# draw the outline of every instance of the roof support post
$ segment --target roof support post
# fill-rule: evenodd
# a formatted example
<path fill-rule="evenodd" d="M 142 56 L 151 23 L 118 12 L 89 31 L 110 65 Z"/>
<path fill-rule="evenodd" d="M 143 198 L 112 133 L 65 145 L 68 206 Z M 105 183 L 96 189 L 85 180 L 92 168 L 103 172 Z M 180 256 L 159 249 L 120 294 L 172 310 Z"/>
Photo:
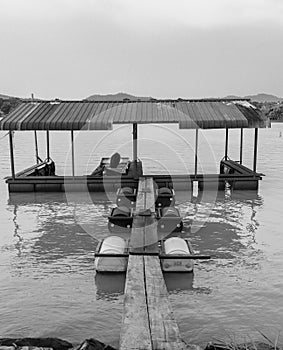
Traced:
<path fill-rule="evenodd" d="M 74 154 L 74 132 L 75 131 L 71 130 L 71 142 L 72 158 L 72 175 L 74 178 L 75 174 L 75 169 Z"/>
<path fill-rule="evenodd" d="M 10 152 L 11 169 L 11 173 L 13 181 L 15 178 L 15 172 L 14 157 L 13 140 L 13 131 L 10 130 L 9 133 Z"/>
<path fill-rule="evenodd" d="M 198 133 L 199 129 L 197 128 L 196 127 L 195 142 L 195 178 L 197 177 L 198 163 Z"/>
<path fill-rule="evenodd" d="M 242 164 L 243 158 L 243 128 L 241 128 L 240 133 L 240 157 L 239 161 L 241 165 Z"/>
<path fill-rule="evenodd" d="M 253 171 L 256 172 L 257 168 L 257 154 L 258 138 L 258 128 L 255 128 L 254 143 L 254 158 L 253 167 Z"/>
<path fill-rule="evenodd" d="M 49 140 L 50 142 L 49 137 L 49 130 L 47 130 L 46 133 L 46 144 L 47 150 L 46 148 L 47 153 L 46 151 L 46 157 L 48 161 L 50 158 L 50 147 Z"/>
<path fill-rule="evenodd" d="M 138 134 L 137 127 L 137 123 L 134 123 L 133 126 L 133 154 L 134 170 L 134 176 L 138 175 L 137 174 L 137 140 Z"/>
<path fill-rule="evenodd" d="M 229 134 L 229 130 L 230 129 L 226 128 L 226 134 L 225 149 L 225 160 L 229 159 L 228 158 L 228 144 Z"/>
<path fill-rule="evenodd" d="M 35 150 L 36 162 L 38 165 L 39 161 L 39 157 L 38 146 L 37 131 L 35 129 L 34 134 L 35 146 Z"/>

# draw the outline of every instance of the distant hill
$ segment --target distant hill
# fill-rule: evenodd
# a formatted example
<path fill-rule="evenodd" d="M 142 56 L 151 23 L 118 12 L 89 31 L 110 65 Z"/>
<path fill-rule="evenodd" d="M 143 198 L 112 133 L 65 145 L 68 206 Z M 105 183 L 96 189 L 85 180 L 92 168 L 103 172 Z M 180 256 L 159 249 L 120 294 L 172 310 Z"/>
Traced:
<path fill-rule="evenodd" d="M 105 95 L 95 94 L 90 96 L 86 98 L 86 100 L 95 101 L 114 101 L 133 100 L 148 101 L 152 99 L 151 97 L 139 97 L 128 94 L 127 93 L 119 92 L 120 93 L 113 94 L 109 94 Z"/>
<path fill-rule="evenodd" d="M 256 102 L 279 102 L 283 101 L 283 98 L 275 96 L 275 95 L 263 93 L 258 93 L 260 94 L 252 95 L 248 95 L 243 97 L 234 95 L 230 95 L 225 97 L 226 98 L 236 99 L 239 98 L 246 98 Z"/>

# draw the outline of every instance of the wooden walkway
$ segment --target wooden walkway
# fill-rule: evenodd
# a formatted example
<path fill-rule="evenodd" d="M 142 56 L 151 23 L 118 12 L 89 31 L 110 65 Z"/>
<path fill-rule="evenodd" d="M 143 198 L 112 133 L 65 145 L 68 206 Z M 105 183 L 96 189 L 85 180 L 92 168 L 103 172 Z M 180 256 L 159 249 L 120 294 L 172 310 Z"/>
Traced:
<path fill-rule="evenodd" d="M 168 299 L 168 294 L 161 269 L 158 253 L 158 244 L 157 223 L 154 215 L 155 209 L 155 195 L 152 177 L 141 177 L 139 183 L 136 206 L 130 242 L 130 252 L 126 279 L 124 309 L 123 322 L 120 337 L 120 350 L 138 349 L 149 350 L 174 349 L 178 350 L 188 348 L 182 340 L 180 336 L 178 326 L 174 318 L 170 303 Z"/>

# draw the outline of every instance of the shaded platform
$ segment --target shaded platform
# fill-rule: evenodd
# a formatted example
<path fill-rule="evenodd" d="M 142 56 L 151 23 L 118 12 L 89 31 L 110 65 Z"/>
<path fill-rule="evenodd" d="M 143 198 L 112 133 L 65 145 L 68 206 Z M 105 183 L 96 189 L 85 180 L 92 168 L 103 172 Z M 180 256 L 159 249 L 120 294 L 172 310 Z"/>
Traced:
<path fill-rule="evenodd" d="M 125 178 L 118 176 L 110 176 L 98 178 L 90 176 L 38 176 L 28 176 L 24 177 L 8 178 L 6 180 L 10 192 L 82 192 L 86 191 L 93 192 L 104 192 L 111 191 L 116 192 L 118 188 L 127 186 L 134 187 L 138 187 L 138 180 L 134 178 Z M 247 190 L 254 190 L 258 189 L 258 183 L 262 178 L 262 174 L 251 172 L 242 174 L 235 173 L 233 174 L 208 174 L 186 175 L 152 175 L 153 179 L 157 183 L 158 187 L 174 187 L 175 190 L 185 190 L 192 191 L 194 181 L 197 181 L 199 190 L 211 189 L 224 190 L 227 183 L 234 190 L 244 189 Z"/>
<path fill-rule="evenodd" d="M 136 208 L 130 242 L 130 252 L 126 280 L 123 322 L 120 337 L 120 350 L 139 349 L 147 350 L 160 349 L 186 349 L 186 345 L 181 339 L 177 323 L 175 320 L 170 303 L 168 299 L 168 294 L 161 269 L 158 253 L 158 246 L 157 223 L 154 216 L 155 208 L 155 198 L 153 182 L 153 178 L 140 178 L 137 197 Z"/>

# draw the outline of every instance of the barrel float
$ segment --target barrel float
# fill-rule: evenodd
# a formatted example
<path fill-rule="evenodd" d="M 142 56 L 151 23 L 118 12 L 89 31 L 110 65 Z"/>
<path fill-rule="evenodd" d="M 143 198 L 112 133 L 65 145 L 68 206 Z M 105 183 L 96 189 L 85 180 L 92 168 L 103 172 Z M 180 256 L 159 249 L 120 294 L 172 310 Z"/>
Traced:
<path fill-rule="evenodd" d="M 117 207 L 112 209 L 111 215 L 108 218 L 108 227 L 111 233 L 112 232 L 120 232 L 122 228 L 122 231 L 126 229 L 131 229 L 132 225 L 133 218 L 131 209 L 125 206 L 119 206 Z"/>
<path fill-rule="evenodd" d="M 183 228 L 183 223 L 178 209 L 174 207 L 166 207 L 158 211 L 159 215 L 158 216 L 159 221 L 158 222 L 158 227 L 159 231 L 166 232 L 166 233 L 177 232 L 181 232 Z"/>
<path fill-rule="evenodd" d="M 156 207 L 162 208 L 165 207 L 174 206 L 175 204 L 175 196 L 174 191 L 167 187 L 162 187 L 158 190 L 158 194 L 156 202 Z"/>
<path fill-rule="evenodd" d="M 116 257 L 110 256 L 112 257 L 95 257 L 95 265 L 96 271 L 101 272 L 122 272 L 126 271 L 128 258 L 126 257 Z M 122 238 L 118 236 L 109 236 L 103 240 L 98 253 L 113 255 L 118 254 L 124 254 L 126 250 L 127 246 L 126 241 Z"/>
<path fill-rule="evenodd" d="M 192 272 L 193 270 L 194 264 L 193 260 L 187 259 L 182 259 L 182 255 L 185 256 L 192 254 L 192 252 L 188 243 L 186 240 L 178 237 L 171 237 L 164 241 L 163 251 L 165 255 L 179 255 L 180 257 L 172 259 L 161 259 L 161 263 L 163 271 L 174 272 Z"/>
<path fill-rule="evenodd" d="M 136 196 L 135 189 L 134 189 L 130 187 L 122 187 L 124 188 L 120 188 L 117 192 L 117 197 L 116 202 L 117 206 L 125 206 L 129 208 L 133 208 L 135 205 L 136 200 Z"/>

